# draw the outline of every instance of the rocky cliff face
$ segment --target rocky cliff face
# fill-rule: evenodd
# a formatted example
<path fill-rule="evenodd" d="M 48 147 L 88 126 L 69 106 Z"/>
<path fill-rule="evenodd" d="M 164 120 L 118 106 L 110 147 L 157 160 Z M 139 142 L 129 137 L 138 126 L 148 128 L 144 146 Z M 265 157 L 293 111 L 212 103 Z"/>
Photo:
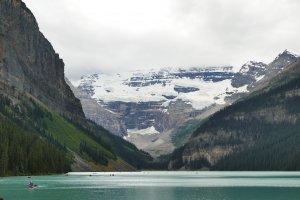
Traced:
<path fill-rule="evenodd" d="M 80 118 L 84 117 L 80 101 L 76 99 L 70 88 L 66 83 L 64 77 L 64 64 L 62 60 L 54 50 L 50 43 L 39 30 L 38 25 L 32 13 L 21 0 L 1 0 L 0 3 L 0 83 L 1 93 L 10 94 L 8 87 L 12 87 L 20 91 L 31 95 L 44 103 L 54 110 L 70 118 Z"/>
<path fill-rule="evenodd" d="M 232 85 L 235 87 L 241 87 L 247 85 L 251 85 L 255 83 L 262 78 L 263 78 L 267 70 L 267 65 L 261 62 L 260 62 L 251 61 L 243 65 L 238 73 L 236 73 L 232 81 Z"/>

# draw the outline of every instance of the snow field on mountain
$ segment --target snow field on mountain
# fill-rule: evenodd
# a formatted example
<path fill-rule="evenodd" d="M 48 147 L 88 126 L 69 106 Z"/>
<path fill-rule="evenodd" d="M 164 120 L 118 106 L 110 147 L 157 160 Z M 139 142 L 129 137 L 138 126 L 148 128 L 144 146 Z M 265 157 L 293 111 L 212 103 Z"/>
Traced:
<path fill-rule="evenodd" d="M 231 80 L 227 79 L 219 82 L 208 81 L 198 78 L 193 79 L 186 77 L 181 78 L 177 77 L 170 77 L 168 73 L 165 72 L 159 79 L 152 78 L 150 73 L 127 73 L 111 75 L 101 74 L 95 76 L 87 76 L 80 81 L 82 82 L 88 83 L 93 86 L 94 91 L 93 99 L 103 101 L 104 103 L 120 101 L 125 102 L 162 102 L 162 106 L 167 107 L 169 103 L 180 99 L 192 105 L 194 109 L 200 110 L 215 103 L 219 104 L 223 104 L 225 103 L 224 99 L 228 93 L 243 92 L 247 91 L 246 87 L 238 88 L 231 87 Z M 199 89 L 198 91 L 188 92 L 178 92 L 173 89 L 178 86 L 185 88 L 195 88 Z M 129 85 L 138 82 L 142 82 L 146 86 L 134 87 Z M 147 85 L 147 82 L 152 82 L 159 81 L 161 82 L 150 85 Z M 174 99 L 167 99 L 171 96 Z M 93 81 L 89 79 L 93 77 Z M 138 80 L 133 79 L 131 78 L 137 78 Z M 165 84 L 161 83 L 163 80 Z"/>
<path fill-rule="evenodd" d="M 159 132 L 154 128 L 156 127 L 152 126 L 150 127 L 149 127 L 145 129 L 127 129 L 127 134 L 129 135 L 125 138 L 130 138 L 131 135 L 136 135 L 134 134 L 141 135 L 148 135 L 159 134 Z"/>

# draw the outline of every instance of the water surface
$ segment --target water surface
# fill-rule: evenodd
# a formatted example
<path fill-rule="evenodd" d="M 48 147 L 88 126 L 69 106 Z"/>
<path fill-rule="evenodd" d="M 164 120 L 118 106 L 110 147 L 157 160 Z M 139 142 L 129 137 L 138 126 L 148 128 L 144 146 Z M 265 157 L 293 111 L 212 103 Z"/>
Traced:
<path fill-rule="evenodd" d="M 119 200 L 187 200 L 262 200 L 300 200 L 300 172 L 138 172 L 136 173 L 70 173 L 69 176 L 62 175 L 56 176 L 39 176 L 29 179 L 26 177 L 18 177 L 0 178 L 0 196 L 4 197 L 4 200 L 84 200 L 96 200 L 100 199 Z M 26 187 L 30 180 L 39 186 L 35 189 L 29 189 Z"/>

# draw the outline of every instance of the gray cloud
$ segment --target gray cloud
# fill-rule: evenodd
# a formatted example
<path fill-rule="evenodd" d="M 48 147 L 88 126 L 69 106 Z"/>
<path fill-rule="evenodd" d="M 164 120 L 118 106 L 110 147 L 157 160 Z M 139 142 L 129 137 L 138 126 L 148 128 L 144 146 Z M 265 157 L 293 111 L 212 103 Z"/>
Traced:
<path fill-rule="evenodd" d="M 113 0 L 109 1 L 101 0 L 24 0 L 35 15 L 42 31 L 60 54 L 66 64 L 66 75 L 71 79 L 76 79 L 85 74 L 103 72 L 108 73 L 139 68 L 154 68 L 171 66 L 233 65 L 238 67 L 252 59 L 260 61 L 269 62 L 279 53 L 285 49 L 300 53 L 300 45 L 297 41 L 300 34 L 300 1 L 296 0 L 174 0 L 126 0 Z"/>

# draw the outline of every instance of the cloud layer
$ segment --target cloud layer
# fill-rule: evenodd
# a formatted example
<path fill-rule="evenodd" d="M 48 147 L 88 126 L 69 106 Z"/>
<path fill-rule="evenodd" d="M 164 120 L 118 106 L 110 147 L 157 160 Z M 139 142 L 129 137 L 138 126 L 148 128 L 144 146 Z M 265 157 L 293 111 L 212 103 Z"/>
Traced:
<path fill-rule="evenodd" d="M 54 47 L 66 63 L 66 76 L 73 80 L 77 79 L 82 75 L 90 73 L 115 73 L 122 70 L 130 70 L 140 68 L 147 68 L 219 65 L 232 65 L 239 67 L 244 63 L 252 59 L 260 61 L 269 62 L 279 53 L 286 49 L 300 53 L 300 44 L 297 40 L 300 35 L 300 1 L 296 0 L 179 0 L 84 0 L 23 0 L 37 18 L 41 30 L 52 43 Z"/>

